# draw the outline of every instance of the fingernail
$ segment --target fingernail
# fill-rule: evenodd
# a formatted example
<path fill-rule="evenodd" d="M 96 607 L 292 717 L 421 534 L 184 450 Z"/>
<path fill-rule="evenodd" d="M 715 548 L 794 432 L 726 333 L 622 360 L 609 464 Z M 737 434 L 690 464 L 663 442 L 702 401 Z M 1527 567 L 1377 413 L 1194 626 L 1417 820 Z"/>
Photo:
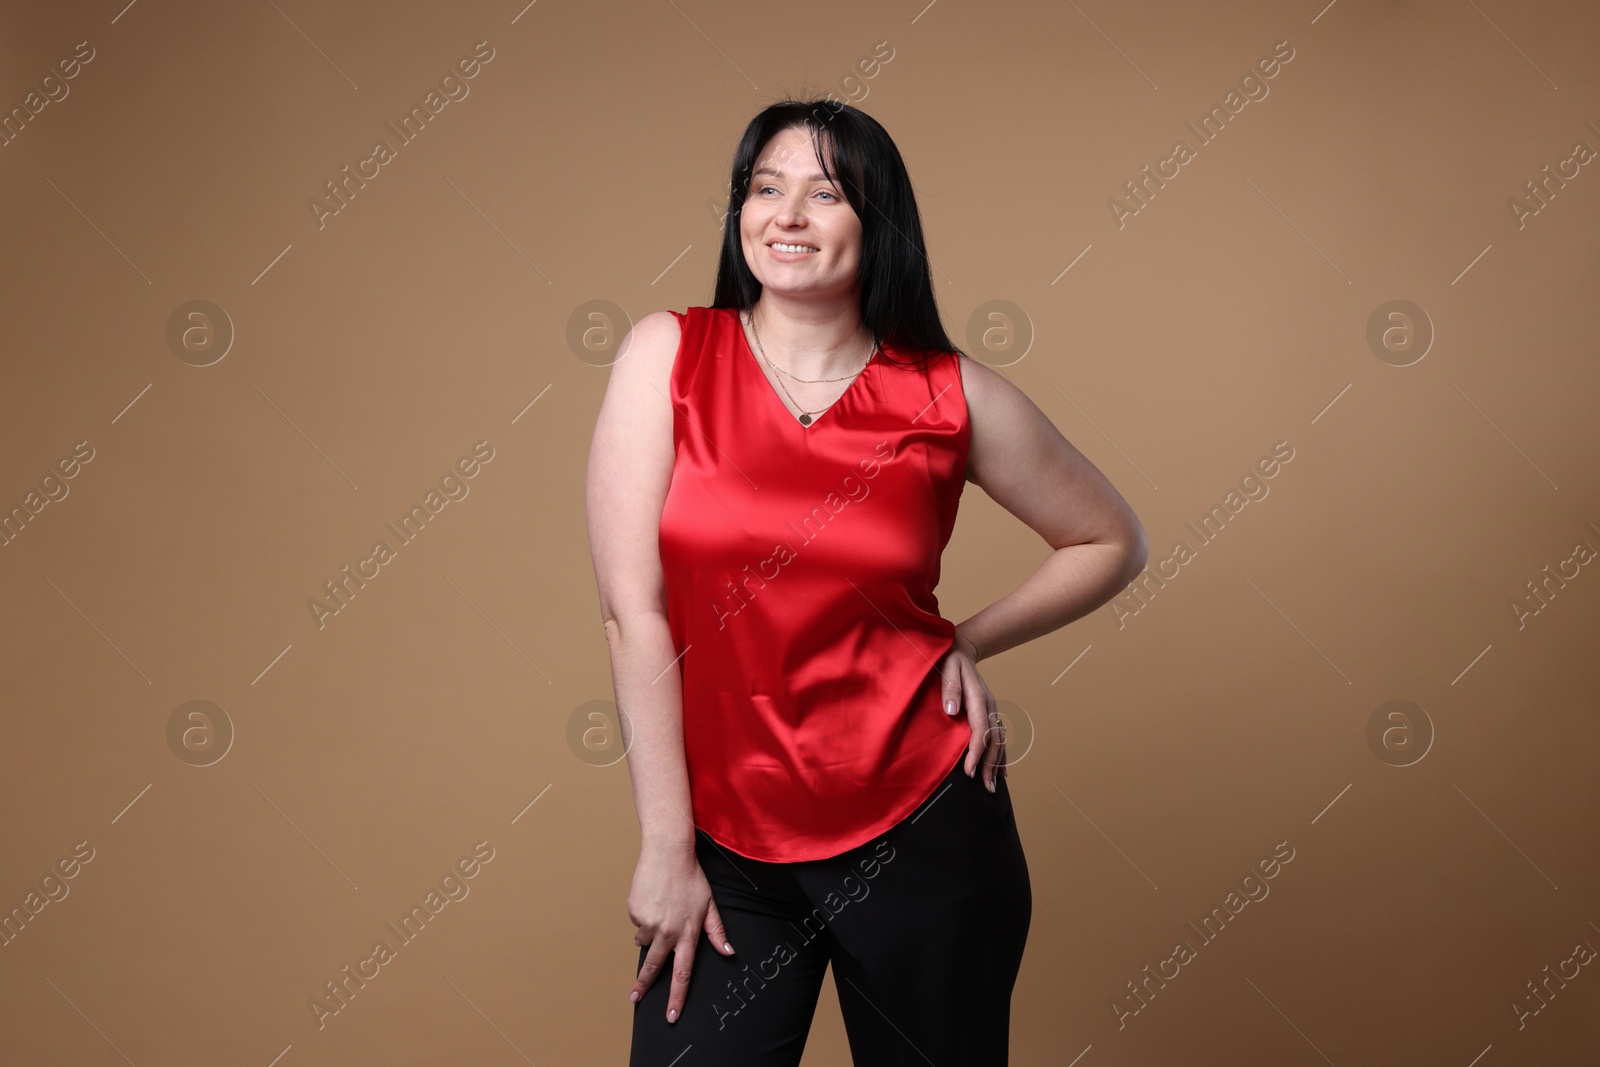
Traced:
<path fill-rule="evenodd" d="M 947 714 L 952 715 L 956 713 L 956 702 L 953 700 L 945 700 L 945 710 Z"/>
<path fill-rule="evenodd" d="M 667 1018 L 669 1022 L 675 1022 L 678 1015 L 677 1009 L 670 1009 L 667 1013 Z"/>
<path fill-rule="evenodd" d="M 731 943 L 725 942 L 723 947 L 728 953 L 732 954 L 734 950 L 732 949 Z"/>
<path fill-rule="evenodd" d="M 630 991 L 629 998 L 630 1002 L 637 1003 L 640 998 L 640 993 L 636 990 Z"/>
<path fill-rule="evenodd" d="M 995 791 L 995 786 L 992 779 L 986 782 L 986 786 L 989 792 L 994 793 Z"/>

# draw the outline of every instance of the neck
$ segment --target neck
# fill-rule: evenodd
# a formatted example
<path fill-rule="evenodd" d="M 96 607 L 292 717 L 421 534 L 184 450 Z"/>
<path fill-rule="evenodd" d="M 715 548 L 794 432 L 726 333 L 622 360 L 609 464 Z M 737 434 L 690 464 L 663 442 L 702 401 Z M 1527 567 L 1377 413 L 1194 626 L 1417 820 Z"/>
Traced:
<path fill-rule="evenodd" d="M 796 301 L 764 291 L 751 312 L 761 346 L 769 357 L 780 362 L 789 373 L 805 378 L 823 378 L 849 374 L 859 370 L 873 348 L 873 338 L 861 319 L 857 299 L 853 294 L 847 301 L 822 304 L 809 301 Z"/>

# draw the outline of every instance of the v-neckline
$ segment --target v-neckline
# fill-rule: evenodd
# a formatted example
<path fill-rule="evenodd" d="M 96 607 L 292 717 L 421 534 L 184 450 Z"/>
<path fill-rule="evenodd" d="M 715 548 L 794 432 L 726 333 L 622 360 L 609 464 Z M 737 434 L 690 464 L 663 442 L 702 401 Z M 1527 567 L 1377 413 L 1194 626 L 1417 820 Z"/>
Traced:
<path fill-rule="evenodd" d="M 737 308 L 731 308 L 732 313 L 743 351 L 747 354 L 747 364 L 763 384 L 765 392 L 778 407 L 787 420 L 802 432 L 809 432 L 846 400 L 882 355 L 881 343 L 874 346 L 873 355 L 838 398 L 814 417 L 809 425 L 801 423 L 797 415 L 791 412 L 771 380 L 767 377 L 761 364 L 750 345 L 741 316 Z"/>

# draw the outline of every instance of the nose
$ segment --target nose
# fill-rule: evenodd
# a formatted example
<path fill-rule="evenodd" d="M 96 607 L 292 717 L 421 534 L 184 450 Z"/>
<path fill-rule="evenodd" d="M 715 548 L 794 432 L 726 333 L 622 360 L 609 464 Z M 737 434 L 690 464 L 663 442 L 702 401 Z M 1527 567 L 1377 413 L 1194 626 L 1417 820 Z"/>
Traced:
<path fill-rule="evenodd" d="M 785 197 L 774 217 L 775 222 L 780 226 L 791 227 L 804 224 L 806 217 L 805 213 L 806 205 L 803 198 L 791 197 Z"/>

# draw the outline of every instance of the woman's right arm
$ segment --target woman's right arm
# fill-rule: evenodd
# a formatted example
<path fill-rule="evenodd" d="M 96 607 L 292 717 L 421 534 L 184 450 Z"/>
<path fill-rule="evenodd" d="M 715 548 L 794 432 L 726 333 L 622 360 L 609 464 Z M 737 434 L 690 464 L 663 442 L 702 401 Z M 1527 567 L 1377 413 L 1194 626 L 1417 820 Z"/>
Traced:
<path fill-rule="evenodd" d="M 681 336 L 678 321 L 664 310 L 642 317 L 620 346 L 597 421 L 587 468 L 586 519 L 627 762 L 641 831 L 640 855 L 628 901 L 629 918 L 640 928 L 635 943 L 651 945 L 629 998 L 639 1000 L 672 954 L 675 958 L 667 1019 L 674 1022 L 682 1010 L 699 936 L 704 928 L 718 951 L 732 954 L 703 873 L 698 865 L 682 728 L 682 694 L 676 652 L 668 624 L 664 576 L 659 551 L 660 521 L 674 463 L 670 375 Z"/>

